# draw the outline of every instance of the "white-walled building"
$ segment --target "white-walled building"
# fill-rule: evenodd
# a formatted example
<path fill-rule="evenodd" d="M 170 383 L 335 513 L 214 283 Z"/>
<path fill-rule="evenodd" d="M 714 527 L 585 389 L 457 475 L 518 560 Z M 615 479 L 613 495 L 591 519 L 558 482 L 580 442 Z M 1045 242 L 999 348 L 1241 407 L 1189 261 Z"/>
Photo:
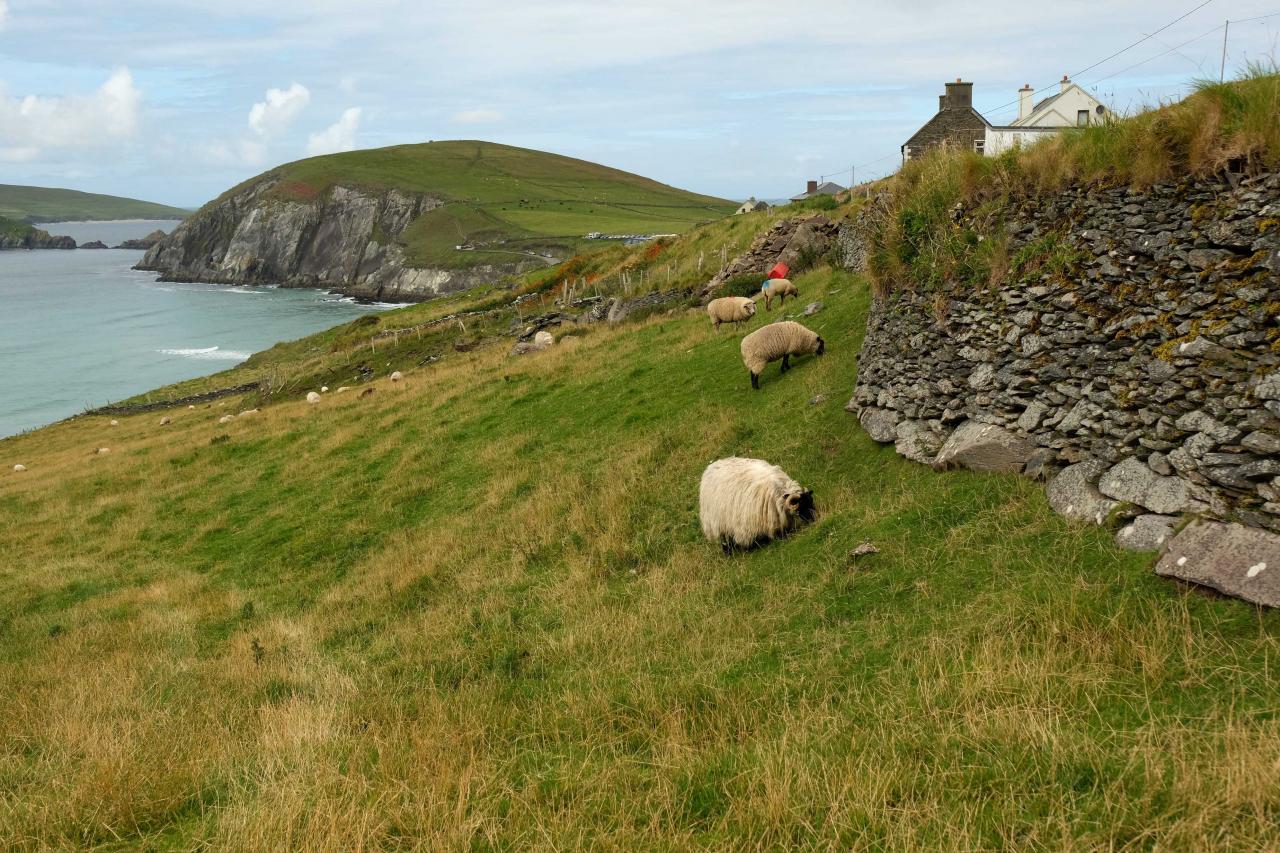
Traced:
<path fill-rule="evenodd" d="M 1111 112 L 1091 94 L 1065 76 L 1060 83 L 1061 91 L 1033 104 L 1034 91 L 1028 84 L 1019 91 L 1019 117 L 1009 126 L 991 126 L 986 129 L 983 151 L 986 156 L 996 156 L 1011 148 L 1026 145 L 1070 127 L 1085 127 L 1105 122 L 1111 118 Z"/>

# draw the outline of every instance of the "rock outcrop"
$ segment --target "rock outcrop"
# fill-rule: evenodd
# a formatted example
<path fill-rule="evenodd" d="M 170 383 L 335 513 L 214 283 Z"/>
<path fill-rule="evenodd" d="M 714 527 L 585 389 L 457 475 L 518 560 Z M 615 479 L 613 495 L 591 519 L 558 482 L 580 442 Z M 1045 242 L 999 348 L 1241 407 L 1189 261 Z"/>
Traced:
<path fill-rule="evenodd" d="M 148 250 L 163 240 L 168 235 L 162 230 L 158 229 L 141 238 L 125 240 L 114 248 L 120 249 L 141 250 Z"/>
<path fill-rule="evenodd" d="M 827 252 L 840 227 L 823 214 L 814 214 L 781 221 L 756 238 L 746 252 L 730 260 L 716 274 L 702 291 L 704 295 L 713 292 L 735 276 L 751 273 L 764 275 L 778 262 L 784 263 L 793 269 L 806 260 L 815 258 Z"/>
<path fill-rule="evenodd" d="M 80 244 L 78 248 L 83 249 L 107 249 L 108 247 L 104 242 L 96 240 Z"/>
<path fill-rule="evenodd" d="M 16 227 L 11 229 L 0 229 L 0 250 L 9 249 L 73 249 L 77 248 L 75 240 L 67 236 L 54 236 L 43 230 L 32 227 Z"/>
<path fill-rule="evenodd" d="M 211 202 L 150 248 L 136 268 L 159 272 L 163 280 L 324 288 L 365 300 L 415 302 L 538 267 L 537 260 L 525 259 L 502 265 L 480 264 L 461 269 L 420 268 L 410 265 L 399 236 L 421 215 L 444 205 L 444 200 L 426 194 L 334 186 L 316 196 L 300 200 L 286 193 L 276 193 L 278 180 L 266 177 Z"/>

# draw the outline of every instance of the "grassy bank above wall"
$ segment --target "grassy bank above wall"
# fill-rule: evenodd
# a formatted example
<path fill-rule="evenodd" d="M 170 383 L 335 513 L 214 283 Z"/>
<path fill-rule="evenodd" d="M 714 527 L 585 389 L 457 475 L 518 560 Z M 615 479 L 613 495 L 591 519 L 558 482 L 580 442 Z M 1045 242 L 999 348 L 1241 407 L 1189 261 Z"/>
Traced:
<path fill-rule="evenodd" d="M 911 161 L 886 185 L 886 206 L 877 212 L 868 261 L 876 289 L 883 294 L 901 287 L 973 286 L 997 280 L 1017 261 L 1006 254 L 1002 223 L 1018 199 L 1083 186 L 1130 186 L 1136 189 L 1232 172 L 1248 174 L 1280 168 L 1280 76 L 1273 67 L 1256 66 L 1241 79 L 1227 83 L 1201 83 L 1187 99 L 1131 117 L 1084 129 L 1072 129 L 1035 145 L 988 158 L 968 152 L 936 150 Z M 1053 256 L 1059 246 L 1045 244 L 1042 257 L 1025 257 L 1023 262 L 1067 263 L 1070 258 Z M 966 224 L 958 223 L 963 210 Z"/>

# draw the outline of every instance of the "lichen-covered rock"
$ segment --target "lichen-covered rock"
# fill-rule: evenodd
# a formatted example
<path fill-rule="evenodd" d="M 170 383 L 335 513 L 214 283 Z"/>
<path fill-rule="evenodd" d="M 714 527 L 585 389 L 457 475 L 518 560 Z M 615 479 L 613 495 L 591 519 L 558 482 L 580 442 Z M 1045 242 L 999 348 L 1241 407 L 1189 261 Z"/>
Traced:
<path fill-rule="evenodd" d="M 1269 607 L 1280 607 L 1280 535 L 1243 525 L 1206 521 L 1195 521 L 1170 540 L 1155 569 L 1157 574 L 1211 587 L 1226 594 Z"/>
<path fill-rule="evenodd" d="M 925 464 L 932 464 L 944 442 L 944 436 L 933 430 L 926 424 L 919 421 L 909 420 L 897 424 L 895 435 L 895 448 L 898 453 L 908 459 Z"/>
<path fill-rule="evenodd" d="M 1185 481 L 1177 477 L 1158 475 L 1139 459 L 1130 457 L 1107 471 L 1098 483 L 1100 493 L 1117 500 L 1129 502 L 1160 514 L 1177 513 L 1191 508 L 1192 502 L 1188 485 Z"/>
<path fill-rule="evenodd" d="M 1046 491 L 1049 504 L 1059 514 L 1069 519 L 1097 524 L 1102 524 L 1117 505 L 1117 501 L 1105 497 L 1094 484 L 1094 480 L 1108 468 L 1107 464 L 1100 460 L 1089 460 L 1071 465 L 1064 469 L 1050 482 Z"/>
<path fill-rule="evenodd" d="M 969 421 L 959 426 L 950 436 L 936 457 L 935 466 L 942 468 L 951 467 L 962 467 L 977 471 L 1015 473 L 1021 472 L 1034 451 L 1034 447 L 1020 437 L 999 426 Z"/>
<path fill-rule="evenodd" d="M 1116 532 L 1115 541 L 1120 548 L 1133 551 L 1158 551 L 1173 533 L 1173 531 L 1179 520 L 1177 516 L 1153 514 L 1142 514 Z"/>
<path fill-rule="evenodd" d="M 893 443 L 897 438 L 897 431 L 898 417 L 893 411 L 871 407 L 860 410 L 858 417 L 860 424 L 872 439 L 880 443 Z"/>

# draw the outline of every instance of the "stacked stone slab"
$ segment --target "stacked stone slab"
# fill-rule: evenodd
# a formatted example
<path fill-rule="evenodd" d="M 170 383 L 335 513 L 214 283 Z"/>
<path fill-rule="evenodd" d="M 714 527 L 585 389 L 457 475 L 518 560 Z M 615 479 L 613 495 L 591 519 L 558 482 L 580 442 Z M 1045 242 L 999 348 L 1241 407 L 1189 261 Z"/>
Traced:
<path fill-rule="evenodd" d="M 1103 521 L 1116 509 L 1167 518 L 1186 513 L 1280 532 L 1280 174 L 1156 187 L 1144 192 L 1121 189 L 1078 189 L 1022 202 L 1003 226 L 1010 239 L 1009 256 L 1057 240 L 1056 253 L 1071 260 L 1069 272 L 1041 272 L 994 287 L 949 288 L 937 293 L 896 292 L 872 308 L 855 395 L 848 405 L 876 440 L 894 442 L 904 454 L 927 462 L 969 423 L 993 426 L 1004 443 L 1020 448 L 1028 474 L 1066 479 L 1054 506 L 1069 515 Z M 1122 537 L 1122 544 L 1170 540 L 1162 519 L 1147 519 Z M 960 211 L 960 227 L 972 224 Z"/>

